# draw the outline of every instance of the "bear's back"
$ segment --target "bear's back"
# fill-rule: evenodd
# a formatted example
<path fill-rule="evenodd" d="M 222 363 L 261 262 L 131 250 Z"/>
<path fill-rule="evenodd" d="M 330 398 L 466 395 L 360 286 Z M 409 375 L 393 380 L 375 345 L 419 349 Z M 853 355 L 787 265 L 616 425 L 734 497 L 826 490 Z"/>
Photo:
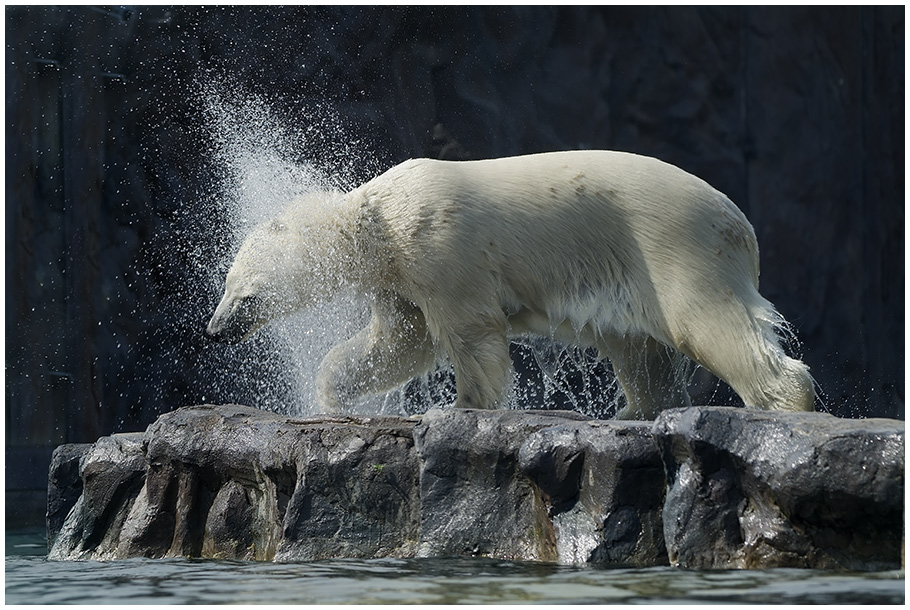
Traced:
<path fill-rule="evenodd" d="M 672 295 L 715 276 L 752 277 L 757 284 L 758 258 L 754 234 L 744 215 L 725 196 L 700 179 L 657 159 L 614 151 L 571 151 L 476 161 L 409 160 L 359 188 L 373 213 L 380 217 L 402 279 L 416 286 L 436 286 L 443 277 L 453 293 L 494 291 L 501 302 L 553 309 L 552 294 L 573 294 L 592 303 L 623 299 L 607 293 L 652 290 L 659 284 L 662 294 Z"/>
<path fill-rule="evenodd" d="M 403 234 L 475 242 L 484 239 L 502 249 L 557 248 L 566 256 L 579 249 L 603 247 L 624 250 L 636 244 L 645 248 L 667 242 L 701 248 L 710 226 L 741 239 L 746 250 L 755 249 L 752 229 L 742 212 L 725 196 L 704 181 L 676 167 L 653 158 L 615 151 L 568 151 L 474 161 L 409 160 L 394 167 L 362 187 L 380 207 L 380 213 Z"/>

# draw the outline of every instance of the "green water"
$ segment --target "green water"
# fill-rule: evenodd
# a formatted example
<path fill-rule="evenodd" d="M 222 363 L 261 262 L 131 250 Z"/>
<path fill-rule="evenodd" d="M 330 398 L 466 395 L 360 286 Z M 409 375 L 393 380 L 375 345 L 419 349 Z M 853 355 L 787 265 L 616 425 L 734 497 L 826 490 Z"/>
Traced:
<path fill-rule="evenodd" d="M 688 571 L 670 568 L 628 569 L 604 569 L 470 558 L 342 560 L 299 563 L 272 563 L 177 559 L 155 560 L 139 559 L 105 562 L 49 562 L 44 558 L 45 546 L 38 533 L 6 534 L 5 600 L 7 604 L 276 604 L 293 603 L 324 604 L 417 604 L 734 603 L 806 604 L 864 603 L 904 604 L 904 572 L 846 573 L 784 569 L 761 571 Z"/>

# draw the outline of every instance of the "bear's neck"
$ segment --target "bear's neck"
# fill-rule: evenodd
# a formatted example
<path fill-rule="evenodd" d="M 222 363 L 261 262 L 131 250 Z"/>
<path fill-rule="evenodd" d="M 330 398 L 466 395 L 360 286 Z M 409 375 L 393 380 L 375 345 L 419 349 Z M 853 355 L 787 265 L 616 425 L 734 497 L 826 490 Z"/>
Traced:
<path fill-rule="evenodd" d="M 337 243 L 333 244 L 338 271 L 342 274 L 341 281 L 363 291 L 373 292 L 389 283 L 386 277 L 388 266 L 381 263 L 387 259 L 386 249 L 388 241 L 384 231 L 382 222 L 358 188 L 346 195 L 338 205 L 337 212 L 334 216 L 331 234 L 337 237 Z"/>

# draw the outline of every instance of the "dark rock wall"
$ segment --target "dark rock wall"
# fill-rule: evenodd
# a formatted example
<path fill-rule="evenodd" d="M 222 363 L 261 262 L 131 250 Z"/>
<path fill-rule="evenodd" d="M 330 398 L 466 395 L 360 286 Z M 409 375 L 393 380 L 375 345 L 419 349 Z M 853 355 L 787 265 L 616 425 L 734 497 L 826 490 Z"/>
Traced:
<path fill-rule="evenodd" d="M 841 415 L 903 417 L 904 317 L 904 12 L 900 7 L 748 8 L 496 7 L 377 8 L 303 7 L 144 7 L 130 9 L 6 6 L 6 361 L 7 445 L 44 445 L 91 440 L 115 430 L 138 430 L 173 406 L 209 401 L 254 402 L 255 384 L 271 363 L 241 364 L 221 348 L 204 344 L 201 329 L 214 304 L 212 295 L 195 289 L 226 244 L 212 235 L 222 219 L 200 203 L 216 191 L 219 172 L 201 116 L 199 84 L 217 76 L 268 101 L 290 123 L 318 106 L 338 117 L 344 133 L 316 130 L 300 145 L 299 156 L 355 182 L 409 157 L 477 158 L 581 147 L 618 149 L 658 156 L 708 180 L 740 205 L 755 225 L 762 251 L 762 290 L 794 324 L 829 409 Z M 219 358 L 238 375 L 215 387 L 203 364 Z M 364 157 L 352 159 L 341 142 L 361 141 Z M 696 402 L 712 401 L 711 384 Z"/>

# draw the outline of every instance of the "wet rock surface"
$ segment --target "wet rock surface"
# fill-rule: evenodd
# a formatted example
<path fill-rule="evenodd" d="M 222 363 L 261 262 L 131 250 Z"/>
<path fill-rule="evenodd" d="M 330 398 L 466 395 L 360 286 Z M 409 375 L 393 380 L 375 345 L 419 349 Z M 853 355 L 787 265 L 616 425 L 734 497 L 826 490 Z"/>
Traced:
<path fill-rule="evenodd" d="M 51 558 L 106 558 L 184 556 L 270 560 L 402 556 L 412 556 L 417 534 L 417 482 L 411 430 L 415 423 L 399 418 L 346 418 L 292 419 L 246 407 L 230 405 L 184 408 L 162 416 L 114 462 L 96 447 L 110 445 L 111 439 L 101 439 L 82 461 L 83 492 L 49 553 Z M 100 480 L 96 490 L 92 473 L 103 468 L 112 482 L 132 481 L 108 506 L 108 527 L 103 541 L 93 534 L 100 519 L 95 496 L 112 493 L 109 480 Z"/>
<path fill-rule="evenodd" d="M 653 423 L 592 420 L 572 412 L 431 410 L 422 417 L 332 417 L 292 418 L 237 405 L 183 407 L 161 417 L 144 433 L 107 436 L 92 445 L 65 445 L 57 450 L 51 467 L 48 506 L 50 559 L 99 559 L 178 556 L 290 561 L 345 557 L 358 558 L 472 555 L 513 559 L 640 567 L 671 564 L 694 568 L 757 568 L 787 566 L 864 570 L 899 567 L 903 523 L 903 422 L 892 420 L 845 420 L 822 414 L 783 415 L 729 408 L 697 408 L 669 411 Z"/>
<path fill-rule="evenodd" d="M 884 419 L 848 420 L 821 414 L 781 414 L 730 408 L 695 408 L 666 412 L 654 425 L 654 437 L 661 449 L 669 482 L 663 513 L 664 530 L 671 563 L 686 568 L 746 568 L 789 567 L 835 569 L 883 569 L 900 565 L 903 542 L 904 488 L 904 422 Z"/>
<path fill-rule="evenodd" d="M 52 455 L 49 469 L 47 503 L 46 523 L 48 534 L 48 548 L 53 545 L 54 540 L 51 536 L 59 533 L 70 512 L 82 494 L 83 486 L 80 468 L 81 458 L 92 449 L 92 444 L 69 444 L 58 446 Z"/>
<path fill-rule="evenodd" d="M 512 411 L 434 410 L 427 413 L 415 430 L 415 442 L 420 462 L 421 538 L 418 552 L 422 556 L 473 555 L 579 563 L 592 561 L 612 565 L 642 566 L 667 564 L 662 538 L 650 535 L 659 530 L 664 484 L 662 465 L 649 433 L 650 424 L 591 420 L 570 411 Z"/>
<path fill-rule="evenodd" d="M 625 422 L 593 420 L 581 424 L 555 426 L 536 432 L 519 450 L 519 467 L 537 488 L 547 508 L 555 535 L 557 560 L 561 563 L 595 563 L 612 567 L 665 565 L 667 560 L 661 527 L 661 515 L 665 486 L 663 467 L 651 438 L 651 422 Z"/>

